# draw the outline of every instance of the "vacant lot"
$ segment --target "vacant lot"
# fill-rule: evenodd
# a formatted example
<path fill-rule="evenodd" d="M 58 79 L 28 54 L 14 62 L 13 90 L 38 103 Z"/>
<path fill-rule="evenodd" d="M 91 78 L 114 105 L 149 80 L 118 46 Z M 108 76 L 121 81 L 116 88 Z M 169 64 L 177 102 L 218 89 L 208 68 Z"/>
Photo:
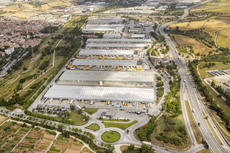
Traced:
<path fill-rule="evenodd" d="M 175 40 L 178 46 L 186 47 L 191 46 L 192 46 L 193 49 L 195 54 L 199 54 L 198 53 L 201 55 L 207 55 L 211 49 L 207 47 L 207 46 L 192 38 L 186 36 L 180 35 L 174 35 Z"/>
<path fill-rule="evenodd" d="M 217 0 L 210 2 L 195 9 L 193 11 L 201 12 L 202 11 L 211 12 L 230 13 L 230 1 L 228 0 Z"/>
<path fill-rule="evenodd" d="M 7 118 L 7 117 L 0 115 L 0 124 L 2 124 Z"/>
<path fill-rule="evenodd" d="M 211 36 L 214 42 L 216 42 L 217 46 L 220 47 L 230 47 L 230 28 L 229 30 L 230 24 L 230 15 L 221 15 L 219 16 L 212 17 L 210 18 L 205 20 L 199 21 L 186 22 L 178 23 L 171 25 L 170 28 L 174 28 L 173 29 L 177 27 L 181 30 L 188 30 L 204 28 L 204 31 L 208 32 Z"/>

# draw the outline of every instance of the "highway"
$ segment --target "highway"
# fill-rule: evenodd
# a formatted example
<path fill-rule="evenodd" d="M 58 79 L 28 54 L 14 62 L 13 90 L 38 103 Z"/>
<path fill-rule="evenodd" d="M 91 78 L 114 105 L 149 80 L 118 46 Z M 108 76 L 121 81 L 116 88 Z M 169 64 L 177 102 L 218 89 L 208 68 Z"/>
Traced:
<path fill-rule="evenodd" d="M 212 124 L 213 122 L 209 125 L 207 121 L 206 116 L 203 110 L 205 106 L 202 102 L 199 97 L 199 93 L 197 91 L 195 87 L 195 85 L 189 72 L 185 61 L 182 57 L 180 57 L 176 48 L 173 42 L 169 36 L 164 31 L 166 27 L 172 24 L 182 20 L 189 15 L 189 10 L 204 4 L 210 1 L 211 0 L 208 0 L 201 3 L 185 9 L 183 14 L 178 20 L 162 25 L 159 29 L 161 35 L 164 36 L 166 42 L 169 47 L 169 56 L 170 56 L 172 60 L 174 60 L 178 67 L 179 73 L 181 77 L 181 88 L 182 86 L 181 91 L 183 98 L 183 100 L 187 98 L 191 110 L 195 110 L 193 112 L 194 121 L 195 120 L 198 125 L 199 122 L 199 128 L 202 134 L 204 139 L 207 143 L 208 144 L 211 151 L 215 153 L 220 153 L 227 152 L 223 146 L 218 142 L 211 129 L 209 126 L 216 126 Z M 217 134 L 223 142 L 222 143 L 226 148 L 226 143 L 222 140 L 224 140 L 218 132 Z M 187 110 L 183 107 L 182 106 L 183 112 Z M 211 120 L 210 117 L 209 120 Z"/>

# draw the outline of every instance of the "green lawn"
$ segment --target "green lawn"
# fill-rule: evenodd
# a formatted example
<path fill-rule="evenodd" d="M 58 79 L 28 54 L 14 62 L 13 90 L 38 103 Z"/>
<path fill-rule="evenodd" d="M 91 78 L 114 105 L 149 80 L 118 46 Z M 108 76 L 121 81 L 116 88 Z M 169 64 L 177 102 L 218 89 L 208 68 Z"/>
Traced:
<path fill-rule="evenodd" d="M 71 112 L 70 117 L 70 118 L 74 123 L 74 125 L 80 126 L 85 124 L 89 121 L 85 120 L 84 121 L 84 116 L 83 115 L 76 112 Z"/>
<path fill-rule="evenodd" d="M 120 134 L 118 132 L 114 131 L 107 131 L 103 133 L 101 137 L 101 138 L 104 142 L 111 143 L 118 141 L 120 138 Z"/>
<path fill-rule="evenodd" d="M 95 123 L 94 123 L 90 125 L 85 128 L 95 131 L 96 131 L 100 129 L 99 125 Z"/>
<path fill-rule="evenodd" d="M 93 114 L 97 112 L 99 110 L 96 108 L 85 108 L 85 112 L 87 112 L 87 113 L 92 115 Z"/>
<path fill-rule="evenodd" d="M 135 121 L 128 123 L 120 123 L 106 122 L 101 122 L 104 124 L 105 128 L 114 127 L 119 128 L 124 130 L 129 127 L 137 123 L 136 119 Z"/>

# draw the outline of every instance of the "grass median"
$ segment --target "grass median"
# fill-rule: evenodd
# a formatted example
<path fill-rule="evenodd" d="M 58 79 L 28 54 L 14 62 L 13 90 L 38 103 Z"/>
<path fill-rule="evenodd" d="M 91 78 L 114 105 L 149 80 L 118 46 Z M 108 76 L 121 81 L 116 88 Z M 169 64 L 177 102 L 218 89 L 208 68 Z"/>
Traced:
<path fill-rule="evenodd" d="M 85 108 L 85 110 L 84 111 L 91 115 L 97 112 L 99 110 L 96 108 Z"/>
<path fill-rule="evenodd" d="M 100 127 L 98 124 L 94 123 L 90 125 L 85 128 L 95 131 L 97 131 L 101 128 Z"/>
<path fill-rule="evenodd" d="M 123 123 L 109 122 L 101 122 L 104 124 L 105 128 L 114 127 L 119 128 L 123 130 L 124 130 L 129 127 L 137 123 L 139 121 L 134 120 L 136 121 L 133 121 L 129 123 Z"/>

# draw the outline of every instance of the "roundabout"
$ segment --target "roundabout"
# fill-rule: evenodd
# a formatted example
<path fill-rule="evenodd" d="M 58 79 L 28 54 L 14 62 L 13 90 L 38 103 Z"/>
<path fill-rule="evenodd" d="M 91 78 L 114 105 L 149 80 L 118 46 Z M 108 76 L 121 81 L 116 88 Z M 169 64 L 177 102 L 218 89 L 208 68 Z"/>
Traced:
<path fill-rule="evenodd" d="M 119 132 L 113 131 L 112 130 L 104 132 L 101 136 L 101 138 L 104 142 L 111 143 L 118 142 L 116 141 L 120 140 L 121 136 Z"/>

